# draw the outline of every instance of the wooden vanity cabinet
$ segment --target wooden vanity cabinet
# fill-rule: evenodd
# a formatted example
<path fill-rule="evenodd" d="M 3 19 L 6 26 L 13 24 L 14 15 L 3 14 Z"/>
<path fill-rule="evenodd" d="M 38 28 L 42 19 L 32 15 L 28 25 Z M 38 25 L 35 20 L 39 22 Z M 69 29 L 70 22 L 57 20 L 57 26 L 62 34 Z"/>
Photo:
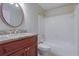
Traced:
<path fill-rule="evenodd" d="M 37 53 L 36 48 L 37 50 L 36 45 L 32 45 L 32 46 L 27 47 L 21 50 L 14 52 L 16 53 L 10 54 L 13 56 L 37 56 Z"/>
<path fill-rule="evenodd" d="M 32 56 L 37 55 L 37 50 L 36 52 L 37 47 L 36 49 L 36 44 L 35 44 L 27 48 L 26 49 L 26 53 L 28 56 Z M 34 54 L 34 52 L 35 52 L 35 53 Z"/>
<path fill-rule="evenodd" d="M 37 36 L 30 36 L 32 37 L 28 37 L 20 38 L 16 40 L 12 41 L 2 44 L 0 44 L 0 55 L 3 56 L 37 56 Z"/>
<path fill-rule="evenodd" d="M 25 55 L 24 52 L 25 52 L 24 49 L 17 51 L 9 55 L 14 56 L 24 56 Z"/>

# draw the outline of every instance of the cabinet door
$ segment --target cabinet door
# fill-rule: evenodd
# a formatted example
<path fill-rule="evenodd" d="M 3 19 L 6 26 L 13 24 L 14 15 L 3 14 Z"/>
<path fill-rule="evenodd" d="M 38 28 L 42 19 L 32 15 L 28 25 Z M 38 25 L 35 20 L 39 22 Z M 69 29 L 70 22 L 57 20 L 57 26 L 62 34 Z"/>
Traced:
<path fill-rule="evenodd" d="M 10 55 L 11 56 L 24 56 L 24 52 L 25 52 L 23 48 L 22 50 L 20 50 Z"/>
<path fill-rule="evenodd" d="M 33 45 L 27 48 L 27 56 L 37 56 L 37 49 L 36 44 Z"/>

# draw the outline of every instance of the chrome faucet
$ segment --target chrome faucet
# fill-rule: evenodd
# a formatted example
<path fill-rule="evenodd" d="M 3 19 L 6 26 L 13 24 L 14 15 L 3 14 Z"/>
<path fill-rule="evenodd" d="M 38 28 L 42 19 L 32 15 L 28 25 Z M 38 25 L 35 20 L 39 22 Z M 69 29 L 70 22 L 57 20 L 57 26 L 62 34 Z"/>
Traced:
<path fill-rule="evenodd" d="M 9 34 L 13 34 L 20 33 L 26 33 L 28 31 L 24 30 L 14 29 L 10 30 L 9 29 Z"/>
<path fill-rule="evenodd" d="M 19 30 L 15 29 L 14 32 L 14 34 L 19 33 Z"/>
<path fill-rule="evenodd" d="M 14 29 L 10 30 L 9 29 L 9 34 L 13 34 L 17 33 L 18 30 Z"/>

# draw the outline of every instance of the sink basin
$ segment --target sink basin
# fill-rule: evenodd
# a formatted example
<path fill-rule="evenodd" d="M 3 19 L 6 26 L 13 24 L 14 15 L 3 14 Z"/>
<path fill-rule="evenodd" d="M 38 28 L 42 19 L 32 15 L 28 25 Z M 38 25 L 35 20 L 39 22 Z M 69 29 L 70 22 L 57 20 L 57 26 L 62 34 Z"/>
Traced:
<path fill-rule="evenodd" d="M 0 41 L 7 40 L 8 38 L 7 34 L 6 36 L 4 35 L 0 35 Z"/>

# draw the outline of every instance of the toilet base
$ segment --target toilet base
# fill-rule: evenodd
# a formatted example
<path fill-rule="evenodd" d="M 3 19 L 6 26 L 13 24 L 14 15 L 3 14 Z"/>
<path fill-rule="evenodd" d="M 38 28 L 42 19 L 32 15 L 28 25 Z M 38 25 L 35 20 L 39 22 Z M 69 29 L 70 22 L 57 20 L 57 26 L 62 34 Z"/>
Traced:
<path fill-rule="evenodd" d="M 39 55 L 42 56 L 48 56 L 49 55 L 50 47 L 46 44 L 42 44 L 44 43 L 38 45 Z"/>

